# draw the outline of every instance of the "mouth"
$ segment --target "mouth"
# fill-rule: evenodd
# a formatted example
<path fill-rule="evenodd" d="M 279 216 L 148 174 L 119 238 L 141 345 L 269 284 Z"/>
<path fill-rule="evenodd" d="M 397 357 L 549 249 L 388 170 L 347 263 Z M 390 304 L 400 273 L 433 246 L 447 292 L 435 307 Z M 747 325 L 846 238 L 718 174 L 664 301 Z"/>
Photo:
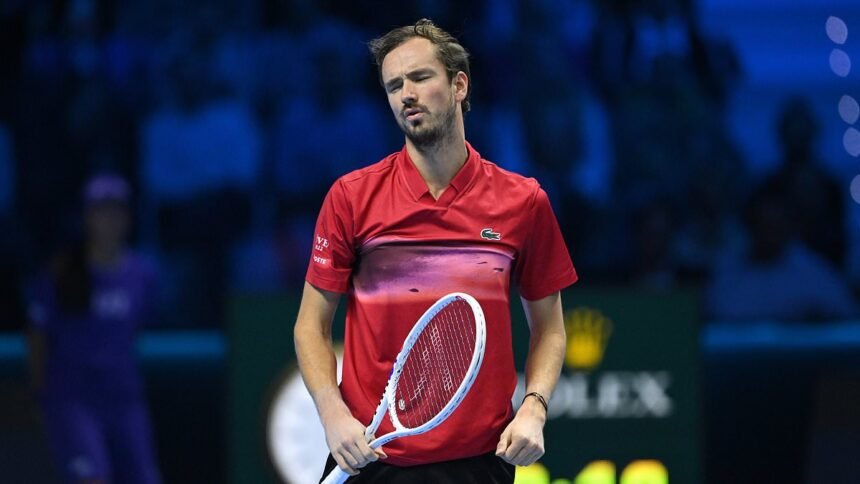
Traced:
<path fill-rule="evenodd" d="M 409 108 L 404 110 L 403 111 L 403 117 L 408 121 L 415 121 L 419 119 L 424 115 L 424 110 L 417 108 Z"/>

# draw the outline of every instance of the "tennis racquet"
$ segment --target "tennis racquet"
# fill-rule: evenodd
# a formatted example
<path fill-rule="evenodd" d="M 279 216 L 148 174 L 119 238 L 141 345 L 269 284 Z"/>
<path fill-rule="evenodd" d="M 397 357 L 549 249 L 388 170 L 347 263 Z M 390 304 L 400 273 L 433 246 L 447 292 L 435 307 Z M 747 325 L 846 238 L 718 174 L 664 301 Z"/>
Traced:
<path fill-rule="evenodd" d="M 457 407 L 475 381 L 483 359 L 486 337 L 485 319 L 480 305 L 472 296 L 462 293 L 451 293 L 439 299 L 424 313 L 409 333 L 395 360 L 389 379 L 373 418 L 364 433 L 370 447 L 375 449 L 397 438 L 425 433 L 442 423 Z M 324 480 L 324 484 L 340 484 L 351 476 L 336 466 Z M 377 438 L 373 437 L 387 411 L 395 431 Z"/>

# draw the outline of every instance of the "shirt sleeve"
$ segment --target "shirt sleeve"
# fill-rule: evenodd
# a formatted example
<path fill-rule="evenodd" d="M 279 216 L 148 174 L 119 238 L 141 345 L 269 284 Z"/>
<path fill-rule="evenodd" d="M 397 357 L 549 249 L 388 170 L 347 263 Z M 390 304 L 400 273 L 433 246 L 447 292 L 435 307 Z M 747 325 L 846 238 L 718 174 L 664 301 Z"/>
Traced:
<path fill-rule="evenodd" d="M 334 292 L 345 293 L 349 288 L 353 264 L 355 260 L 353 221 L 353 213 L 343 183 L 339 180 L 329 190 L 319 214 L 312 243 L 311 257 L 305 280 L 312 285 L 321 289 Z"/>
<path fill-rule="evenodd" d="M 527 220 L 529 226 L 528 235 L 522 250 L 515 275 L 521 296 L 528 300 L 538 300 L 563 289 L 576 282 L 578 278 L 562 235 L 560 228 L 545 191 L 538 187 Z"/>

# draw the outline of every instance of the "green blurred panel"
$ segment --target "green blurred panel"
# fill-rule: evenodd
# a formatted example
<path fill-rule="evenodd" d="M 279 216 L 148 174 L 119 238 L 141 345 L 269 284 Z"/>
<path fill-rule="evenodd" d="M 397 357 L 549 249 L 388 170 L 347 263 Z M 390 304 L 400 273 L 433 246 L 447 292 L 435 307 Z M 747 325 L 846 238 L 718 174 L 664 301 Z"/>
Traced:
<path fill-rule="evenodd" d="M 230 482 L 238 484 L 278 483 L 268 464 L 263 431 L 266 397 L 270 391 L 270 386 L 282 367 L 295 358 L 292 336 L 292 329 L 298 308 L 296 299 L 279 296 L 240 296 L 233 299 L 231 307 L 229 335 L 231 346 L 229 357 L 229 379 L 230 409 L 228 422 Z"/>
<path fill-rule="evenodd" d="M 273 294 L 269 295 L 236 295 L 231 302 L 229 325 L 230 351 L 229 358 L 229 414 L 228 418 L 230 482 L 236 484 L 254 484 L 277 483 L 278 479 L 269 460 L 264 431 L 267 407 L 276 385 L 283 375 L 285 369 L 295 364 L 295 353 L 293 339 L 293 330 L 300 300 L 300 294 Z M 334 338 L 342 338 L 346 300 L 342 300 L 335 317 L 334 328 Z"/>

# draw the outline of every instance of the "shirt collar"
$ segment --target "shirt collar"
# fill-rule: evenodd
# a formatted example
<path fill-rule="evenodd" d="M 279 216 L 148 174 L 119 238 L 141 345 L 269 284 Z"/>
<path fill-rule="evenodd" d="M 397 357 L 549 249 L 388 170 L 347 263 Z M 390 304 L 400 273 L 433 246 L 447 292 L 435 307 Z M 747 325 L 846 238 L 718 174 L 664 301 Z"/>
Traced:
<path fill-rule="evenodd" d="M 427 194 L 429 194 L 429 188 L 409 155 L 405 145 L 397 157 L 397 163 L 412 197 L 417 201 Z M 453 188 L 458 194 L 463 192 L 467 187 L 477 172 L 480 164 L 480 154 L 466 141 L 466 146 L 468 154 L 466 161 L 451 181 L 446 191 Z"/>

